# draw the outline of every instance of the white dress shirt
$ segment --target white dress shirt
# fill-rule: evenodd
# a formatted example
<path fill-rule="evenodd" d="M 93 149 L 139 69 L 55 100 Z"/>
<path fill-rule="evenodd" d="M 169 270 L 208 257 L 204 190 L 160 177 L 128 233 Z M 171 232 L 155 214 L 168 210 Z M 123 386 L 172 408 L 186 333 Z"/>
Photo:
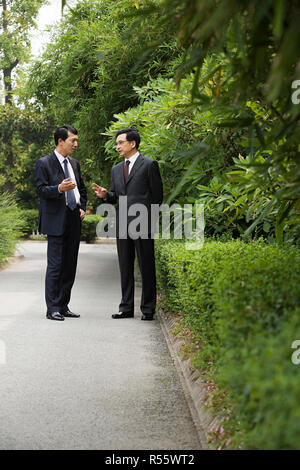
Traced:
<path fill-rule="evenodd" d="M 77 184 L 73 169 L 68 158 L 68 157 L 64 157 L 61 155 L 55 150 L 54 151 L 54 152 L 58 159 L 62 167 L 64 173 L 64 164 L 65 158 L 67 158 L 67 165 L 69 174 L 72 181 L 76 184 Z M 77 185 L 74 190 L 75 198 L 78 205 L 80 205 L 80 195 Z M 67 196 L 67 192 L 65 192 L 65 197 Z"/>
<path fill-rule="evenodd" d="M 125 157 L 124 162 L 129 161 L 130 161 L 129 170 L 128 175 L 129 175 L 136 160 L 140 154 L 141 153 L 137 152 L 129 158 L 126 159 Z M 103 198 L 103 201 L 105 202 L 107 201 L 107 197 Z"/>

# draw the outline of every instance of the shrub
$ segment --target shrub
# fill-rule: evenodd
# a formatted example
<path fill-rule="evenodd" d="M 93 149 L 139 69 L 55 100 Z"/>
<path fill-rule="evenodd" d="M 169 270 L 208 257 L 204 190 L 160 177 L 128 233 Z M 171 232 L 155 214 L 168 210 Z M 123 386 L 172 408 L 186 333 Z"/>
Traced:
<path fill-rule="evenodd" d="M 212 287 L 215 280 L 222 269 L 222 265 L 228 257 L 243 250 L 246 246 L 245 244 L 237 241 L 226 243 L 214 241 L 205 244 L 205 248 L 197 251 L 189 251 L 184 249 L 184 244 L 176 242 L 166 242 L 157 244 L 158 286 L 166 295 L 169 309 L 182 310 L 186 315 L 186 319 L 193 330 L 199 335 L 202 342 L 206 347 L 202 352 L 203 366 L 209 360 L 211 360 L 211 350 L 216 344 L 216 330 L 213 317 L 215 307 L 212 296 Z"/>
<path fill-rule="evenodd" d="M 243 444 L 245 448 L 286 449 L 300 448 L 300 406 L 298 402 L 298 369 L 291 361 L 293 340 L 300 338 L 300 288 L 300 251 L 295 248 L 283 248 L 267 245 L 260 241 L 247 244 L 240 241 L 221 242 L 207 241 L 201 250 L 193 252 L 184 249 L 184 244 L 172 241 L 156 243 L 157 254 L 158 286 L 167 299 L 169 309 L 181 310 L 191 329 L 201 341 L 203 347 L 195 361 L 195 365 L 208 373 L 214 373 L 215 382 L 226 392 L 228 402 L 238 415 L 243 434 Z M 240 435 L 237 430 L 231 445 L 237 445 Z"/>
<path fill-rule="evenodd" d="M 95 240 L 96 236 L 96 229 L 97 225 L 101 219 L 101 217 L 96 215 L 86 215 L 83 221 L 82 225 L 81 240 L 85 240 L 87 244 L 88 243 L 92 243 Z"/>
<path fill-rule="evenodd" d="M 36 209 L 23 209 L 20 211 L 20 215 L 22 219 L 22 230 L 23 236 L 28 237 L 33 233 L 36 233 L 38 229 L 38 210 Z"/>
<path fill-rule="evenodd" d="M 6 194 L 2 194 L 0 197 L 0 265 L 4 263 L 8 257 L 12 256 L 14 252 L 16 244 L 21 234 L 22 224 L 20 213 L 17 208 L 14 202 L 12 197 Z"/>
<path fill-rule="evenodd" d="M 291 362 L 292 351 L 291 346 L 296 338 L 300 339 L 300 307 L 290 311 L 287 321 L 283 322 L 279 331 L 275 334 L 271 332 L 261 331 L 253 335 L 250 342 L 243 344 L 244 337 L 240 338 L 239 348 L 225 349 L 222 364 L 219 368 L 218 375 L 218 381 L 220 385 L 226 386 L 244 432 L 243 440 L 245 448 L 254 449 L 300 449 L 300 408 L 298 396 L 299 392 L 299 367 Z"/>

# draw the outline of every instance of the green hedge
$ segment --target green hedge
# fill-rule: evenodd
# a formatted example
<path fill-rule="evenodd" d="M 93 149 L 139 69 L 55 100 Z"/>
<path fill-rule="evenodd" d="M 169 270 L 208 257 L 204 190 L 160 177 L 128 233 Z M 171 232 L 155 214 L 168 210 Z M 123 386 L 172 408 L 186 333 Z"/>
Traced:
<path fill-rule="evenodd" d="M 245 448 L 282 449 L 300 449 L 300 406 L 298 397 L 300 367 L 291 362 L 293 340 L 300 339 L 300 251 L 295 248 L 281 248 L 258 242 L 247 244 L 238 241 L 226 242 L 206 242 L 200 251 L 186 251 L 182 242 L 161 242 L 156 244 L 158 286 L 167 299 L 169 309 L 181 311 L 190 327 L 201 341 L 203 348 L 195 362 L 198 367 L 214 373 L 216 383 L 226 390 L 233 409 L 238 417 L 243 435 L 242 441 Z M 236 422 L 236 434 L 231 445 L 237 445 L 241 436 Z"/>
<path fill-rule="evenodd" d="M 16 245 L 21 234 L 22 224 L 21 215 L 14 202 L 12 197 L 6 194 L 1 194 L 0 197 L 0 266 L 5 262 L 7 258 L 13 255 Z"/>
<path fill-rule="evenodd" d="M 29 237 L 33 232 L 36 233 L 38 229 L 38 210 L 34 209 L 29 210 L 23 209 L 25 210 L 19 210 L 19 216 L 21 220 L 22 228 L 22 236 Z M 101 218 L 100 216 L 94 215 L 86 215 L 83 221 L 82 226 L 81 239 L 89 243 L 93 242 L 96 237 L 96 229 L 97 225 Z"/>
<path fill-rule="evenodd" d="M 87 244 L 88 243 L 92 243 L 95 239 L 97 235 L 96 230 L 96 228 L 98 224 L 102 217 L 95 215 L 86 215 L 83 221 L 82 225 L 81 240 L 85 240 Z"/>

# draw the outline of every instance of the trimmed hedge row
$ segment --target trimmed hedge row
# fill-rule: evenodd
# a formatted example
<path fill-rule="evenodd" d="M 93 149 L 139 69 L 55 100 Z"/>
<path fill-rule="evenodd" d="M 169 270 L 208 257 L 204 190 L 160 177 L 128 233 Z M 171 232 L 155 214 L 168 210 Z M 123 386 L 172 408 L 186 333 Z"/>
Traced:
<path fill-rule="evenodd" d="M 242 447 L 254 449 L 300 449 L 300 421 L 299 382 L 300 367 L 292 363 L 292 343 L 300 337 L 300 251 L 295 248 L 283 248 L 267 245 L 262 242 L 244 243 L 240 241 L 223 242 L 207 241 L 200 251 L 187 251 L 181 242 L 163 241 L 156 244 L 158 287 L 167 300 L 169 309 L 182 312 L 192 331 L 196 333 L 203 346 L 195 363 L 199 369 L 213 372 L 216 383 L 226 390 L 234 412 L 231 417 L 237 416 L 241 425 L 236 424 L 236 432 L 231 445 L 236 446 L 241 440 L 241 430 L 243 435 Z"/>
<path fill-rule="evenodd" d="M 20 214 L 22 221 L 22 233 L 24 237 L 29 237 L 32 233 L 36 233 L 38 229 L 38 209 L 20 210 Z M 96 215 L 86 215 L 83 221 L 82 225 L 81 240 L 85 240 L 88 244 L 94 241 L 97 235 L 96 230 L 97 225 L 101 219 L 101 217 Z"/>

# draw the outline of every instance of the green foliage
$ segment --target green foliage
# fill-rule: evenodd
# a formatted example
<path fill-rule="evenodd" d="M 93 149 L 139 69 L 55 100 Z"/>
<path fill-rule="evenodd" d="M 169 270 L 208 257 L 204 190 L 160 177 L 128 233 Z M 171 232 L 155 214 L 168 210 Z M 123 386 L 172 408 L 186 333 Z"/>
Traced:
<path fill-rule="evenodd" d="M 13 85 L 10 83 L 12 70 L 19 64 L 24 63 L 28 57 L 30 50 L 30 39 L 29 32 L 31 28 L 35 26 L 35 19 L 38 13 L 40 7 L 44 2 L 44 0 L 2 0 L 0 8 L 0 12 L 2 19 L 0 23 L 0 68 L 4 73 L 5 88 L 8 92 Z"/>
<path fill-rule="evenodd" d="M 21 209 L 23 210 L 19 210 L 20 217 L 22 220 L 22 235 L 26 237 L 28 237 L 34 233 L 37 233 L 38 229 L 38 209 Z"/>
<path fill-rule="evenodd" d="M 193 83 L 193 74 L 181 81 L 180 90 L 177 90 L 173 80 L 161 77 L 150 81 L 143 87 L 134 87 L 139 99 L 139 105 L 124 112 L 115 115 L 115 120 L 108 129 L 106 133 L 112 139 L 106 143 L 106 151 L 115 161 L 114 140 L 115 133 L 118 129 L 130 126 L 136 126 L 141 134 L 141 152 L 159 161 L 164 184 L 165 200 L 171 202 L 175 200 L 180 203 L 196 202 L 198 194 L 197 185 L 208 183 L 214 173 L 222 173 L 233 164 L 233 155 L 237 156 L 242 149 L 239 145 L 243 131 L 238 130 L 231 132 L 220 129 L 218 123 L 219 119 L 209 107 L 191 106 L 190 99 Z M 203 89 L 208 103 L 212 104 L 211 96 L 205 92 L 204 88 L 210 86 L 208 79 Z M 209 68 L 211 60 L 206 62 L 204 71 Z M 181 186 L 174 194 L 174 189 L 177 185 Z"/>
<path fill-rule="evenodd" d="M 0 191 L 4 190 L 8 181 L 11 183 L 15 190 L 16 199 L 20 207 L 28 208 L 37 207 L 37 199 L 34 181 L 34 165 L 36 160 L 50 151 L 49 139 L 52 139 L 54 124 L 50 117 L 29 106 L 25 109 L 21 109 L 15 106 L 7 104 L 0 106 L 0 169 L 2 177 L 0 180 Z M 7 157 L 8 153 L 12 156 L 11 165 L 7 165 Z"/>
<path fill-rule="evenodd" d="M 252 449 L 270 449 L 274 450 L 287 449 L 293 450 L 299 448 L 300 427 L 299 422 L 300 411 L 297 397 L 299 384 L 299 367 L 291 362 L 292 351 L 291 346 L 295 338 L 299 338 L 299 316 L 300 312 L 299 308 L 289 312 L 288 321 L 283 322 L 281 328 L 276 335 L 271 334 L 267 338 L 265 334 L 256 334 L 251 343 L 251 348 L 240 347 L 239 357 L 224 366 L 224 370 L 220 380 L 226 375 L 226 384 L 231 379 L 233 384 L 233 397 L 239 396 L 236 407 L 236 413 L 242 417 L 241 422 L 245 430 L 244 441 L 244 447 Z"/>
<path fill-rule="evenodd" d="M 231 8 L 216 1 L 191 3 L 165 0 L 136 4 L 130 0 L 92 2 L 87 0 L 68 11 L 43 56 L 32 65 L 28 83 L 19 93 L 20 100 L 26 103 L 34 101 L 36 108 L 51 116 L 52 122 L 71 122 L 79 128 L 80 144 L 78 154 L 87 184 L 93 179 L 105 186 L 109 184 L 110 163 L 103 150 L 104 144 L 111 160 L 115 161 L 117 157 L 112 142 L 107 142 L 107 136 L 112 137 L 117 129 L 129 125 L 136 125 L 142 134 L 142 152 L 160 161 L 165 187 L 166 200 L 183 203 L 200 201 L 205 203 L 208 235 L 227 232 L 237 236 L 266 236 L 270 241 L 298 243 L 300 238 L 299 225 L 299 184 L 297 107 L 290 100 L 292 79 L 297 77 L 290 58 L 298 51 L 283 37 L 298 33 L 292 27 L 299 10 L 293 1 L 290 10 L 274 8 L 269 1 L 262 10 L 259 2 L 232 2 Z M 24 205 L 29 207 L 30 195 L 20 184 Z M 33 154 L 27 152 L 24 174 L 28 175 Z M 283 75 L 285 86 L 278 87 L 278 77 Z M 276 82 L 277 93 L 273 96 L 274 88 L 264 85 Z M 282 61 L 282 51 L 288 52 L 286 62 Z M 96 203 L 94 194 L 90 191 L 91 204 Z M 276 67 L 280 61 L 285 74 Z M 176 47 L 176 31 L 181 33 Z M 114 116 L 115 122 L 104 132 Z M 34 152 L 34 160 L 38 155 L 38 144 Z M 215 191 L 216 180 L 221 187 Z"/>
<path fill-rule="evenodd" d="M 173 242 L 157 243 L 157 266 L 159 287 L 167 299 L 169 309 L 180 311 L 203 345 L 195 362 L 200 369 L 213 372 L 217 385 L 226 390 L 227 398 L 223 404 L 221 414 L 226 410 L 229 422 L 235 421 L 235 433 L 231 446 L 240 445 L 242 435 L 243 448 L 272 449 L 299 448 L 300 429 L 298 416 L 300 412 L 297 385 L 298 369 L 291 361 L 292 352 L 291 345 L 300 335 L 299 307 L 300 301 L 300 252 L 295 248 L 283 248 L 267 245 L 261 241 L 247 244 L 237 241 L 224 243 L 207 241 L 201 250 L 194 252 L 185 249 L 183 243 Z"/>
<path fill-rule="evenodd" d="M 137 97 L 133 88 L 144 84 L 152 77 L 162 74 L 170 74 L 168 62 L 178 55 L 178 50 L 174 44 L 174 40 L 167 42 L 172 32 L 167 28 L 153 32 L 152 21 L 145 19 L 139 27 L 135 27 L 136 20 L 132 18 L 124 18 L 124 14 L 137 9 L 131 0 L 114 0 L 96 1 L 84 0 L 66 12 L 60 26 L 56 28 L 51 40 L 42 57 L 32 64 L 27 85 L 20 93 L 20 100 L 24 103 L 34 102 L 37 108 L 45 111 L 57 124 L 71 123 L 79 130 L 79 145 L 77 156 L 81 162 L 84 176 L 87 183 L 95 181 L 104 185 L 108 185 L 111 165 L 105 161 L 104 144 L 107 139 L 102 134 L 113 115 L 137 104 Z M 148 52 L 143 50 L 155 40 L 158 36 L 161 40 L 162 44 Z M 96 198 L 91 188 L 89 196 L 92 203 Z"/>
<path fill-rule="evenodd" d="M 292 84 L 300 71 L 298 45 L 300 8 L 295 0 L 285 7 L 283 1 L 233 0 L 229 3 L 217 1 L 163 0 L 136 2 L 131 0 L 97 1 L 84 0 L 66 12 L 59 27 L 55 27 L 51 41 L 42 57 L 32 64 L 26 86 L 18 89 L 19 103 L 46 118 L 53 128 L 47 127 L 48 137 L 42 143 L 33 139 L 29 146 L 16 136 L 6 141 L 1 159 L 7 182 L 10 178 L 17 187 L 21 206 L 29 208 L 33 203 L 33 186 L 29 176 L 36 159 L 42 155 L 56 124 L 70 122 L 79 129 L 80 146 L 77 154 L 82 163 L 83 173 L 89 188 L 92 181 L 108 186 L 111 163 L 118 157 L 107 140 L 120 126 L 135 125 L 142 132 L 142 152 L 160 161 L 165 187 L 166 201 L 183 203 L 200 201 L 205 204 L 207 221 L 206 230 L 209 235 L 226 233 L 235 236 L 263 236 L 273 243 L 300 243 L 300 206 L 299 127 L 300 107 L 292 102 Z M 92 205 L 96 205 L 95 196 L 90 188 L 89 198 Z M 21 165 L 17 165 L 16 155 L 21 156 Z"/>
<path fill-rule="evenodd" d="M 241 196 L 240 188 L 230 183 L 226 175 L 216 174 L 210 181 L 208 186 L 201 185 L 197 185 L 198 193 L 197 203 L 204 205 L 206 234 L 209 236 L 222 234 L 228 232 L 236 236 L 241 236 L 247 228 L 247 224 L 245 218 L 246 196 Z"/>
<path fill-rule="evenodd" d="M 96 230 L 96 228 L 99 222 L 102 218 L 102 217 L 95 215 L 86 215 L 82 223 L 81 240 L 85 240 L 87 244 L 88 243 L 92 243 L 95 239 L 97 235 Z"/>
<path fill-rule="evenodd" d="M 150 7 L 144 5 L 137 15 L 143 18 L 160 12 L 159 21 L 155 24 L 158 29 L 167 24 L 172 26 L 178 39 L 178 44 L 184 51 L 181 63 L 177 68 L 175 79 L 178 84 L 189 72 L 194 71 L 191 108 L 201 106 L 202 112 L 207 105 L 207 98 L 203 92 L 203 85 L 213 100 L 209 104 L 218 126 L 229 131 L 239 128 L 248 129 L 247 135 L 241 144 L 244 148 L 239 152 L 245 160 L 244 171 L 239 171 L 239 185 L 242 196 L 247 194 L 253 217 L 248 219 L 249 224 L 246 228 L 246 236 L 257 230 L 263 231 L 276 238 L 277 243 L 287 242 L 299 243 L 300 167 L 299 163 L 300 107 L 292 101 L 294 79 L 299 79 L 300 64 L 297 44 L 300 38 L 299 28 L 300 12 L 299 1 L 290 1 L 288 7 L 282 0 L 261 2 L 256 0 L 221 2 L 217 1 L 164 0 Z M 213 143 L 208 140 L 208 153 L 213 149 Z M 211 57 L 218 57 L 220 62 L 211 61 Z M 210 67 L 206 67 L 206 60 L 210 59 Z M 272 208 L 271 224 L 269 217 Z M 206 86 L 209 79 L 211 87 Z M 225 66 L 226 74 L 222 74 Z"/>
<path fill-rule="evenodd" d="M 13 255 L 16 245 L 20 235 L 21 235 L 22 225 L 21 215 L 16 206 L 12 197 L 4 193 L 0 195 L 0 266 L 5 262 L 7 258 Z"/>
<path fill-rule="evenodd" d="M 284 241 L 299 244 L 300 240 L 300 196 L 299 187 L 297 181 L 299 170 L 295 161 L 290 160 L 280 161 L 276 160 L 272 150 L 263 152 L 257 151 L 254 156 L 245 158 L 239 155 L 239 159 L 235 159 L 236 167 L 233 171 L 229 172 L 229 176 L 233 184 L 239 189 L 244 200 L 244 209 L 247 221 L 252 220 L 253 221 L 249 228 L 245 231 L 245 235 L 251 233 L 259 224 L 264 227 L 266 232 L 272 233 L 277 242 L 280 244 Z M 272 158 L 272 164 L 269 163 Z M 245 206 L 246 202 L 249 207 Z"/>
<path fill-rule="evenodd" d="M 17 146 L 15 132 L 15 125 L 11 126 L 10 111 L 10 107 L 14 108 L 14 101 L 13 97 L 14 87 L 13 78 L 16 79 L 16 71 L 19 65 L 23 63 L 28 59 L 30 50 L 30 30 L 35 24 L 35 19 L 44 0 L 2 0 L 0 8 L 1 21 L 0 24 L 0 63 L 1 77 L 3 77 L 3 92 L 5 106 L 0 105 L 1 121 L 4 121 L 4 132 L 1 128 L 0 143 L 2 148 L 0 150 L 0 170 L 4 169 L 2 182 L 0 179 L 0 191 L 2 184 L 5 191 L 12 193 L 15 191 L 15 178 L 17 154 Z M 16 113 L 15 108 L 12 113 Z"/>
<path fill-rule="evenodd" d="M 267 214 L 265 209 L 272 198 L 270 177 L 266 180 L 253 166 L 254 158 L 241 156 L 240 152 L 244 152 L 248 133 L 240 129 L 229 131 L 220 127 L 220 119 L 224 119 L 229 110 L 225 110 L 220 114 L 214 110 L 210 79 L 203 80 L 203 91 L 209 104 L 205 106 L 191 106 L 190 99 L 194 77 L 190 75 L 181 81 L 180 90 L 176 90 L 174 82 L 170 79 L 160 77 L 150 81 L 145 87 L 135 87 L 141 104 L 115 116 L 115 120 L 106 132 L 112 139 L 106 143 L 106 151 L 115 162 L 114 137 L 118 129 L 136 125 L 142 136 L 141 151 L 159 161 L 164 183 L 165 199 L 170 202 L 175 198 L 178 203 L 195 202 L 204 204 L 207 235 L 219 235 L 226 232 L 236 237 L 246 235 L 253 227 L 255 236 L 265 236 L 272 242 L 275 237 L 275 226 L 280 210 L 274 203 Z M 203 64 L 203 76 L 207 77 L 207 71 L 216 60 L 211 59 Z M 252 105 L 258 115 L 262 115 L 261 107 Z M 273 175 L 273 185 L 279 187 L 280 181 Z M 225 65 L 223 64 L 223 78 L 226 79 Z M 255 173 L 259 173 L 259 181 L 254 178 Z"/>
<path fill-rule="evenodd" d="M 160 163 L 165 189 L 166 200 L 170 202 L 175 198 L 178 203 L 194 202 L 203 203 L 205 207 L 206 233 L 212 235 L 228 232 L 235 236 L 264 236 L 270 241 L 299 243 L 300 239 L 299 199 L 298 168 L 294 160 L 290 159 L 276 161 L 276 155 L 284 151 L 282 143 L 270 142 L 270 150 L 254 150 L 259 144 L 258 138 L 251 138 L 249 147 L 249 131 L 237 126 L 228 131 L 228 122 L 237 111 L 229 106 L 214 107 L 213 84 L 207 71 L 220 61 L 220 57 L 205 61 L 198 79 L 202 78 L 202 89 L 205 104 L 191 104 L 190 99 L 194 78 L 193 74 L 181 80 L 180 90 L 177 90 L 173 81 L 161 77 L 150 81 L 145 87 L 135 87 L 141 104 L 115 116 L 115 121 L 106 132 L 112 139 L 106 143 L 106 152 L 115 160 L 114 136 L 117 129 L 130 126 L 137 126 L 142 136 L 141 151 L 147 155 L 157 159 Z M 277 118 L 272 110 L 267 111 L 257 103 L 248 101 L 244 108 L 244 116 L 240 111 L 239 120 L 251 119 L 257 126 L 259 121 L 264 129 L 277 125 Z M 229 76 L 228 67 L 224 61 L 222 67 L 221 83 L 226 82 Z"/>
<path fill-rule="evenodd" d="M 288 7 L 281 1 L 266 0 L 263 4 L 258 0 L 232 0 L 228 3 L 216 0 L 208 1 L 200 0 L 196 1 L 184 0 L 163 0 L 156 3 L 146 3 L 138 12 L 139 17 L 160 13 L 157 29 L 166 24 L 171 25 L 178 37 L 178 42 L 185 52 L 182 63 L 177 72 L 177 81 L 189 71 L 197 68 L 194 92 L 195 97 L 198 92 L 198 77 L 201 84 L 201 79 L 198 74 L 205 58 L 213 53 L 225 52 L 231 63 L 232 69 L 232 95 L 235 101 L 242 103 L 251 96 L 266 96 L 270 103 L 283 94 L 287 97 L 292 78 L 296 78 L 299 71 L 299 52 L 296 46 L 300 38 L 299 25 L 300 14 L 299 3 L 295 0 L 290 1 Z"/>

